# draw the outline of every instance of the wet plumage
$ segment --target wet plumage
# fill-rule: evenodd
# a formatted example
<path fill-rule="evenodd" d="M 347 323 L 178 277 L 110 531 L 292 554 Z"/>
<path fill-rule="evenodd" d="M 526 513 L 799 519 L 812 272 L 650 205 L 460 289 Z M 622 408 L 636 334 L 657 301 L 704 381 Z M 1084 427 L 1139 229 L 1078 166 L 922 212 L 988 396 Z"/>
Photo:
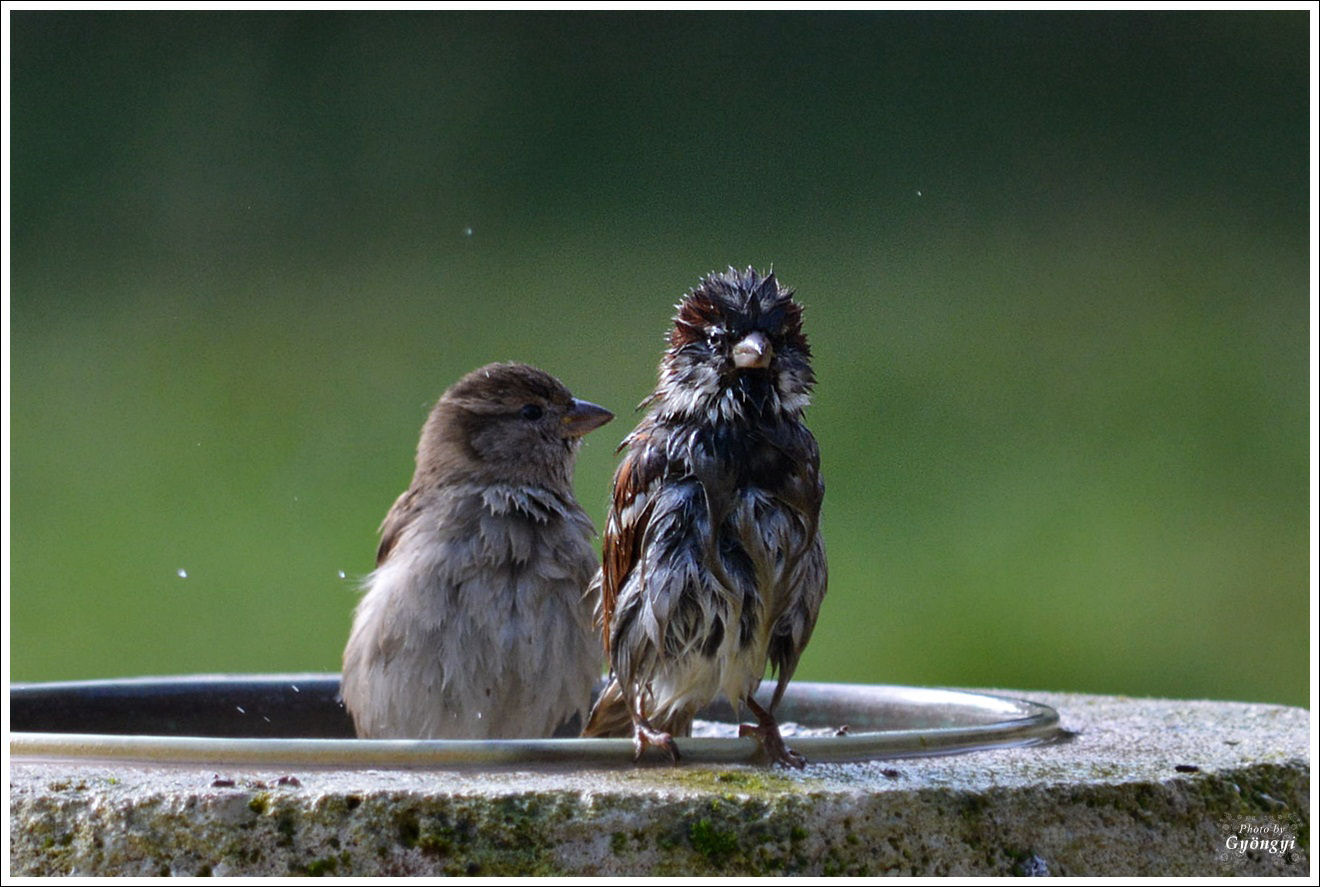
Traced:
<path fill-rule="evenodd" d="M 624 457 L 616 473 L 605 535 L 602 568 L 594 583 L 611 678 L 588 722 L 584 736 L 633 735 L 639 756 L 648 744 L 660 746 L 679 759 L 673 736 L 688 736 L 695 712 L 722 693 L 737 707 L 745 703 L 759 721 L 743 733 L 757 735 L 770 759 L 800 767 L 803 759 L 784 746 L 772 714 L 812 632 L 826 587 L 826 561 L 818 523 L 823 492 L 816 441 L 802 420 L 814 382 L 799 306 L 772 274 L 731 270 L 704 278 L 680 303 L 646 417 L 623 443 Z M 761 708 L 752 697 L 769 663 L 779 678 L 769 711 Z"/>

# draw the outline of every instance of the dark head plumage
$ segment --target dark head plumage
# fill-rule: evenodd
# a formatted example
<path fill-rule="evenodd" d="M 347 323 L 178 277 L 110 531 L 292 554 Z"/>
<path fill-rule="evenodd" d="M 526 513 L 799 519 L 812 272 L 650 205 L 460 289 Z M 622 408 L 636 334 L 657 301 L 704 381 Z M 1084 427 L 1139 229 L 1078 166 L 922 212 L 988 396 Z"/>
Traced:
<path fill-rule="evenodd" d="M 662 361 L 659 385 L 647 404 L 657 404 L 666 415 L 703 415 L 713 407 L 718 415 L 732 416 L 754 401 L 759 413 L 768 408 L 798 415 L 807 404 L 814 379 L 810 364 L 811 350 L 802 329 L 802 307 L 793 299 L 794 290 L 780 285 L 773 272 L 763 274 L 750 267 L 740 271 L 730 266 L 725 272 L 712 272 L 691 289 L 678 305 L 669 336 L 669 347 Z"/>
<path fill-rule="evenodd" d="M 753 331 L 782 336 L 809 358 L 810 350 L 802 330 L 802 308 L 793 298 L 795 290 L 780 286 L 773 271 L 763 275 L 751 266 L 740 272 L 731 266 L 724 272 L 711 272 L 689 291 L 678 305 L 670 340 L 671 347 L 679 347 L 699 338 L 707 338 L 712 331 L 721 330 L 726 336 L 740 338 Z"/>

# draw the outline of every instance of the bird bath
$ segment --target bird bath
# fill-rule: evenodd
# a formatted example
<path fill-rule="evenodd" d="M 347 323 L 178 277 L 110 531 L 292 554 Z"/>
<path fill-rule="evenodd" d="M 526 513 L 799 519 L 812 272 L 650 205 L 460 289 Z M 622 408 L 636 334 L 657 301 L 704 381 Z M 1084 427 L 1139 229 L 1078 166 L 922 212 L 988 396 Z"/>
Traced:
<path fill-rule="evenodd" d="M 336 674 L 290 674 L 282 675 L 211 675 L 12 685 L 10 755 L 29 758 L 133 761 L 219 765 L 292 765 L 342 768 L 404 768 L 546 764 L 593 766 L 632 764 L 632 740 L 564 738 L 525 740 L 357 740 L 337 695 L 339 679 Z M 1030 701 L 964 691 L 893 686 L 796 682 L 790 685 L 776 712 L 789 744 L 813 762 L 852 761 L 925 756 L 1043 743 L 1058 735 L 1058 715 L 1052 707 Z M 732 710 L 723 702 L 704 709 L 693 736 L 680 741 L 684 762 L 730 764 L 754 761 L 759 747 L 751 738 L 738 738 Z"/>
<path fill-rule="evenodd" d="M 1042 702 L 978 692 L 794 682 L 778 710 L 787 741 L 810 759 L 804 770 L 740 766 L 757 758 L 756 741 L 737 737 L 731 711 L 710 708 L 700 734 L 680 741 L 685 765 L 674 768 L 657 752 L 633 766 L 630 739 L 447 741 L 355 740 L 337 699 L 337 675 L 201 676 L 12 687 L 9 776 L 12 870 L 25 875 L 547 875 L 601 876 L 969 874 L 1302 875 L 1309 866 L 1310 716 L 1306 709 L 1245 703 L 1013 692 Z M 1235 853 L 1232 848 L 1253 837 L 1291 851 Z"/>

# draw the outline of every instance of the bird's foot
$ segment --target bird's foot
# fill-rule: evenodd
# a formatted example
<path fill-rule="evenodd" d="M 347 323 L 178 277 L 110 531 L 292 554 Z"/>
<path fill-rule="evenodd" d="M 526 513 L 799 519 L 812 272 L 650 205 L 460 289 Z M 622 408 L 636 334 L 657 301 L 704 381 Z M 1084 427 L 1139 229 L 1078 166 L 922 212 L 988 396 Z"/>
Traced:
<path fill-rule="evenodd" d="M 773 716 L 748 695 L 747 702 L 752 712 L 758 719 L 757 725 L 743 724 L 739 725 L 739 737 L 752 736 L 760 744 L 762 753 L 770 764 L 778 764 L 796 769 L 803 769 L 808 761 L 805 757 L 787 746 L 783 739 L 776 721 Z"/>
<path fill-rule="evenodd" d="M 680 762 L 680 754 L 677 746 L 671 734 L 654 728 L 648 723 L 643 721 L 634 723 L 634 762 L 639 762 L 647 746 L 652 746 L 660 748 L 667 752 L 675 766 Z"/>
<path fill-rule="evenodd" d="M 777 763 L 787 767 L 802 769 L 806 763 L 806 758 L 787 746 L 775 724 L 768 728 L 763 724 L 740 724 L 739 737 L 751 736 L 759 742 L 763 754 L 771 764 Z"/>

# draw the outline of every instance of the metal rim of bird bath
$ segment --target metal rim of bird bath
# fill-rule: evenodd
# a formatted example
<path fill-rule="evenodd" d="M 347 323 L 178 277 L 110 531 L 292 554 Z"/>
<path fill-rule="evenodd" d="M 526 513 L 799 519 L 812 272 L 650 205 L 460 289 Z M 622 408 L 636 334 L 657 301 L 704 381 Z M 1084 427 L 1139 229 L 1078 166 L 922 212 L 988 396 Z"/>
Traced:
<path fill-rule="evenodd" d="M 542 765 L 615 766 L 634 762 L 631 739 L 356 740 L 338 698 L 338 674 L 287 674 L 283 675 L 213 675 L 12 685 L 10 751 L 12 758 L 102 760 L 241 766 L 311 766 L 356 769 Z M 946 754 L 1045 743 L 1059 735 L 1058 714 L 1052 707 L 1027 700 L 964 690 L 878 685 L 795 682 L 789 686 L 775 714 L 782 723 L 800 723 L 807 731 L 785 736 L 787 743 L 813 763 L 876 760 Z M 733 764 L 754 762 L 760 751 L 755 739 L 732 736 L 691 736 L 678 740 L 684 763 Z M 701 712 L 701 719 L 734 723 L 734 715 L 727 703 L 716 703 Z M 766 703 L 773 686 L 768 681 L 757 696 Z"/>

